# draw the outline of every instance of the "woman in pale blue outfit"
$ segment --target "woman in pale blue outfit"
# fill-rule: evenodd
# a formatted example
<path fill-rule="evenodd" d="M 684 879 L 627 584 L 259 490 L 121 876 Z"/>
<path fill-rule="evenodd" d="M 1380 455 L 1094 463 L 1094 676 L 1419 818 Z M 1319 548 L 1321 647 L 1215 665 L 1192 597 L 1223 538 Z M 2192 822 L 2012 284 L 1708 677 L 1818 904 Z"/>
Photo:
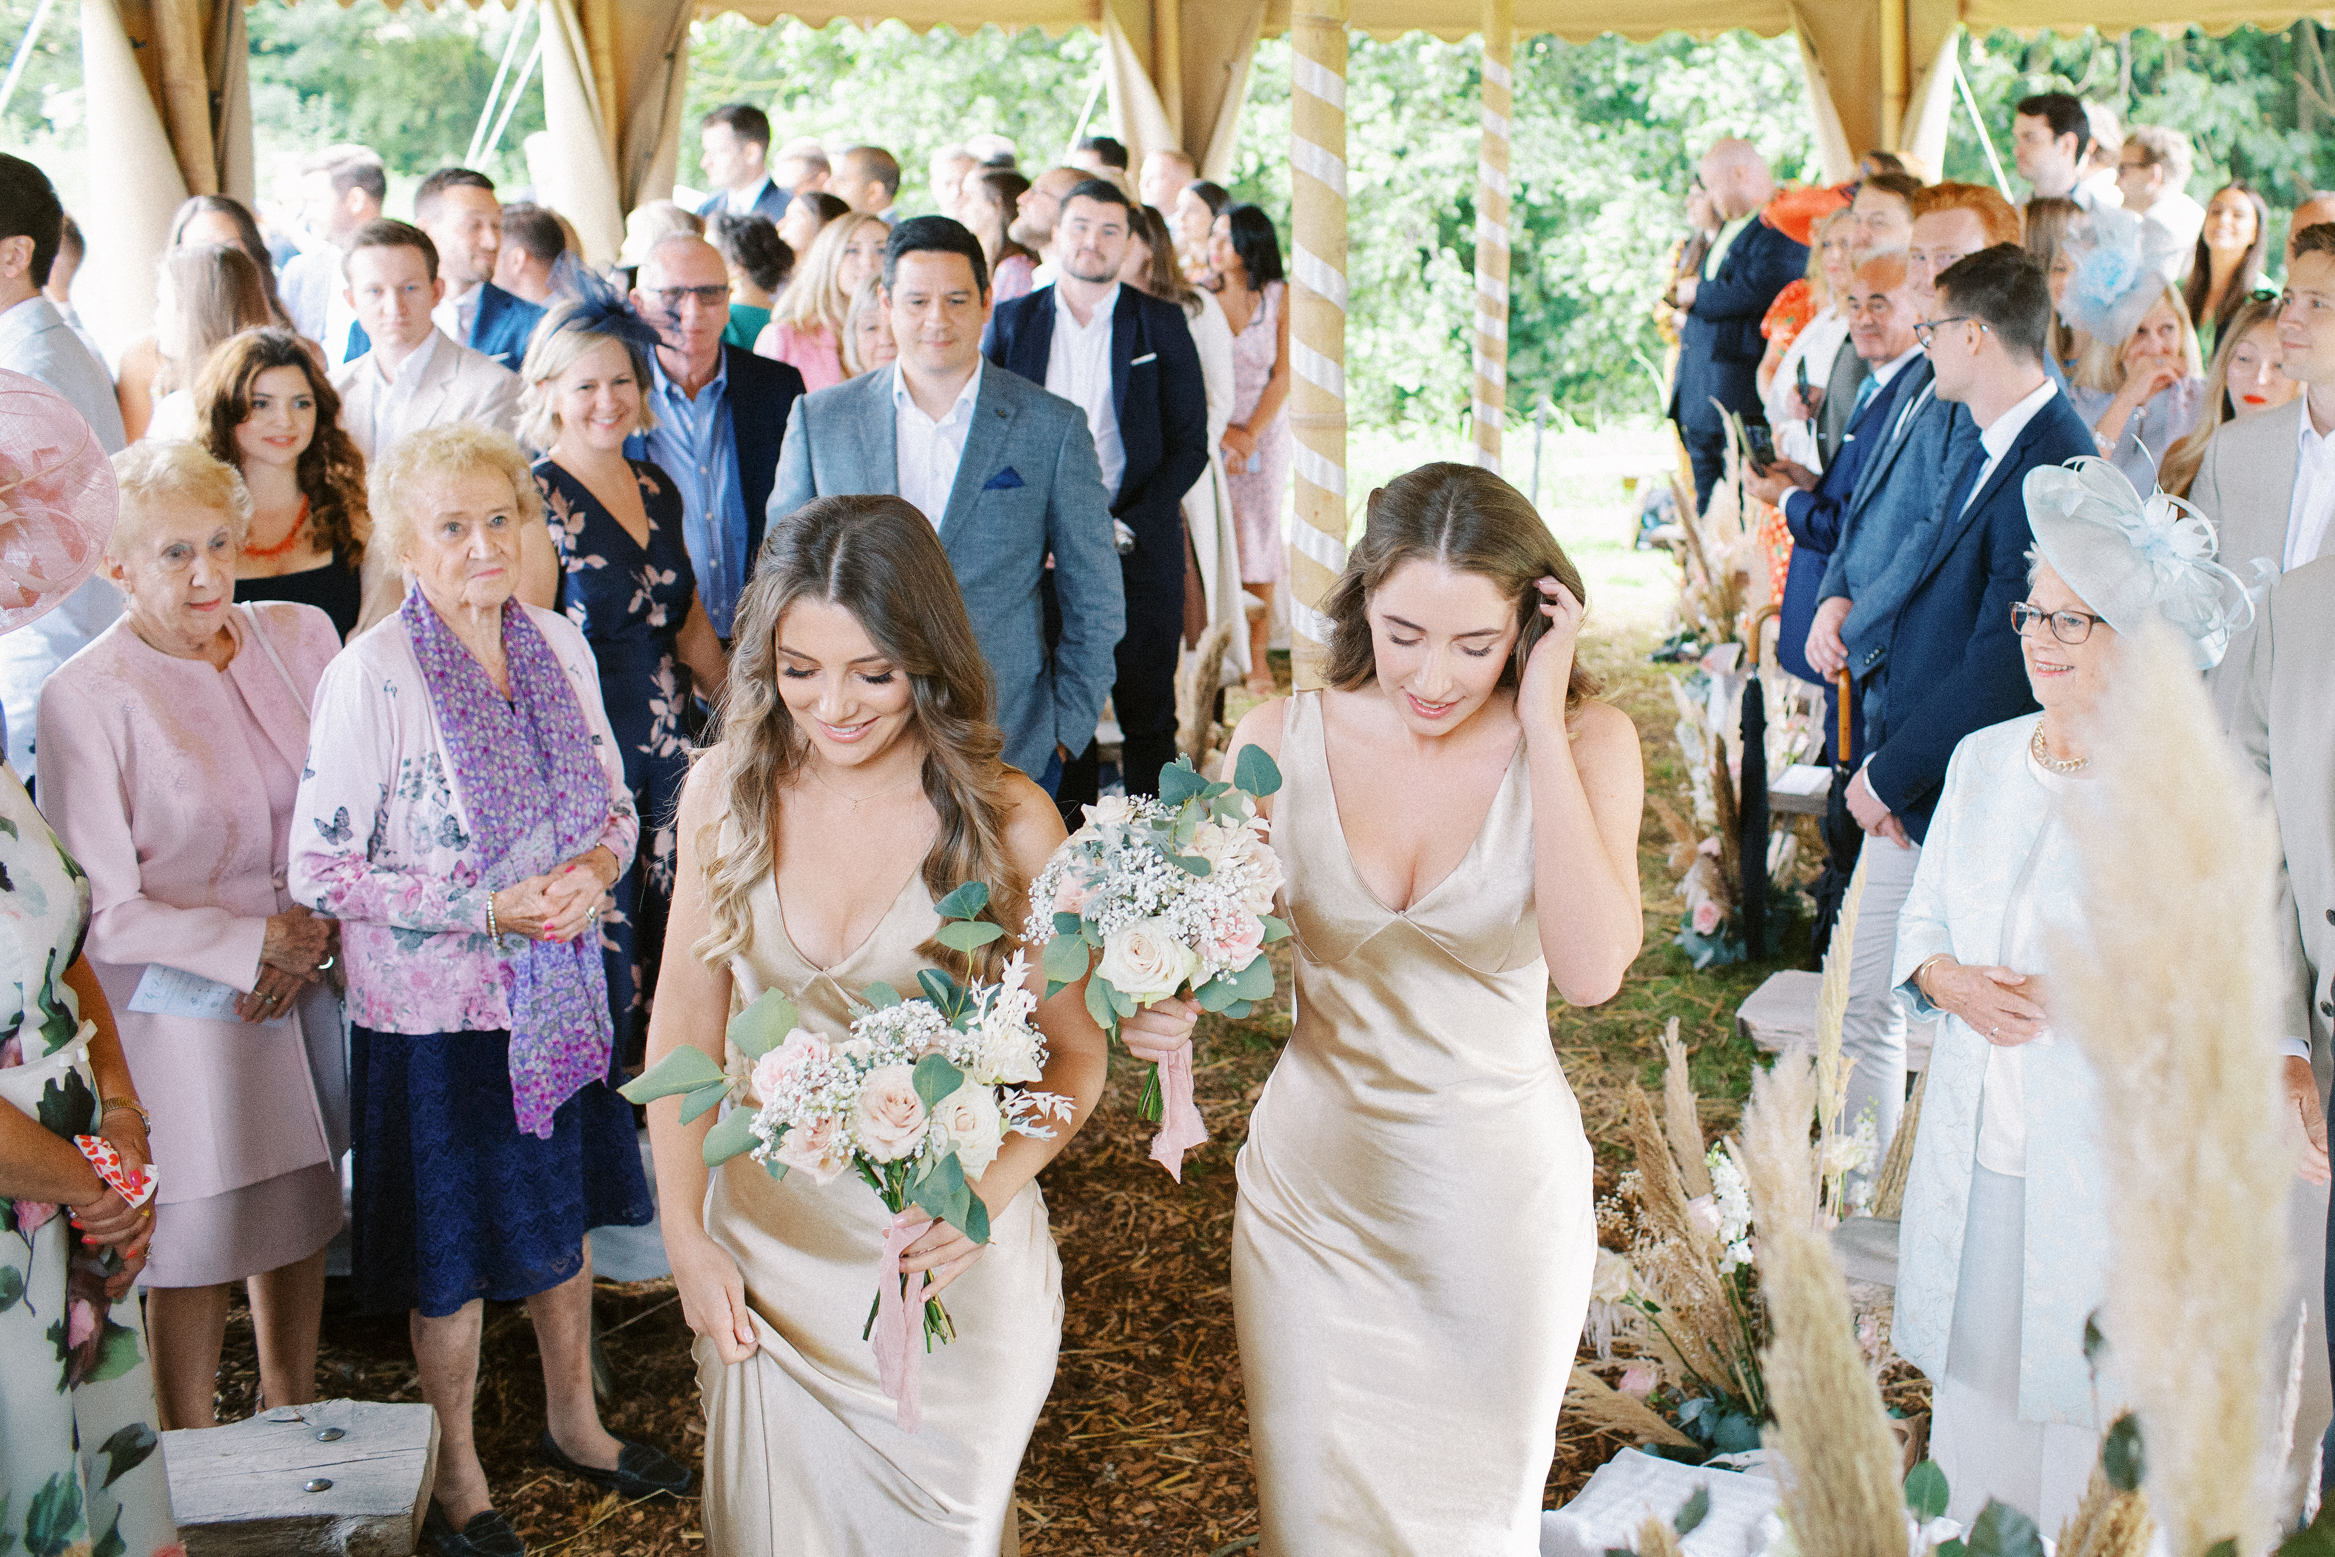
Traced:
<path fill-rule="evenodd" d="M 2052 934 L 2074 927 L 2088 907 L 2066 814 L 2090 784 L 2083 726 L 2118 664 L 2118 636 L 2153 615 L 2188 637 L 2200 669 L 2214 665 L 2248 610 L 2238 581 L 2214 563 L 2211 525 L 2171 499 L 2144 501 L 2107 460 L 2086 459 L 2030 472 L 2023 490 L 2036 540 L 2027 599 L 2011 606 L 2040 712 L 1971 733 L 1956 749 L 1898 930 L 1894 975 L 1917 1019 L 1946 1017 L 1934 1048 L 1902 1220 L 1894 1344 L 1934 1381 L 1932 1453 L 1948 1476 L 1958 1520 L 1998 1498 L 2056 1531 L 2079 1502 L 2119 1395 L 2108 1364 L 2096 1385 L 2083 1348 L 2086 1321 L 2101 1304 L 2107 1264 L 2109 1183 L 2095 1146 L 2097 1083 L 2080 1047 L 2054 1027 L 2038 975 Z"/>

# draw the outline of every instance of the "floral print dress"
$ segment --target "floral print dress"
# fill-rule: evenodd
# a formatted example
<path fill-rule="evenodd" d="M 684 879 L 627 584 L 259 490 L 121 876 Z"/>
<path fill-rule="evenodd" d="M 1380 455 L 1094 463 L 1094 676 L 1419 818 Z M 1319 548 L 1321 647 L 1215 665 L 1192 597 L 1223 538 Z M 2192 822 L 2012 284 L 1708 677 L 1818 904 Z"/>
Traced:
<path fill-rule="evenodd" d="M 680 721 L 691 690 L 678 655 L 677 636 L 695 598 L 694 574 L 684 541 L 680 488 L 649 461 L 630 461 L 649 523 L 648 543 L 643 547 L 575 476 L 547 458 L 533 468 L 564 568 L 559 606 L 582 632 L 595 658 L 606 710 L 644 833 L 633 863 L 613 889 L 614 909 L 603 917 L 603 947 L 610 955 L 608 979 L 620 1057 L 629 1062 L 642 1056 L 672 893 L 675 861 L 674 813 L 688 768 L 688 745 Z"/>
<path fill-rule="evenodd" d="M 0 1552 L 154 1557 L 184 1553 L 173 1525 L 147 1347 L 135 1292 L 110 1304 L 103 1290 L 112 1255 L 83 1243 L 60 1206 L 0 1198 Z M 78 954 L 89 912 L 89 884 L 10 771 L 0 770 L 0 951 L 9 964 L 0 974 L 0 1102 L 16 1107 L 61 1137 L 96 1132 L 100 1103 L 87 1056 L 89 1029 L 61 975 Z"/>

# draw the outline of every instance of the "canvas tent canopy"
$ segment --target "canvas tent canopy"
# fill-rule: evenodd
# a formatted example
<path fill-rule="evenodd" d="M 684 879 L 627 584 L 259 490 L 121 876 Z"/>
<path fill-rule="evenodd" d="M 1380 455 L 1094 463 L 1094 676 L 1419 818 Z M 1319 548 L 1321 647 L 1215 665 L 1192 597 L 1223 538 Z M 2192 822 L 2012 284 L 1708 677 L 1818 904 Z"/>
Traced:
<path fill-rule="evenodd" d="M 535 169 L 542 197 L 569 217 L 596 263 L 614 259 L 628 210 L 671 193 L 682 147 L 689 21 L 733 11 L 754 22 L 898 19 L 913 27 L 1097 28 L 1105 44 L 1111 112 L 1134 156 L 1180 145 L 1210 178 L 1229 172 L 1251 63 L 1259 37 L 1292 33 L 1292 421 L 1297 437 L 1292 593 L 1301 685 L 1327 632 L 1313 609 L 1344 562 L 1348 518 L 1343 377 L 1346 234 L 1344 80 L 1348 32 L 1483 40 L 1483 141 L 1476 198 L 1475 434 L 1479 461 L 1497 470 L 1505 399 L 1509 68 L 1516 35 L 1588 40 L 1611 32 L 1642 42 L 1678 30 L 1705 36 L 1732 29 L 1798 37 L 1826 176 L 1843 180 L 1865 150 L 1901 150 L 1933 170 L 1941 165 L 1954 93 L 1955 44 L 1961 28 L 1989 31 L 2281 28 L 2302 17 L 2335 20 L 2335 10 L 2239 0 L 1125 0 L 882 0 L 880 13 L 791 0 L 540 0 L 548 164 Z M 80 0 L 90 165 L 105 172 L 109 199 L 80 214 L 118 325 L 141 331 L 171 213 L 191 193 L 255 194 L 243 0 Z"/>

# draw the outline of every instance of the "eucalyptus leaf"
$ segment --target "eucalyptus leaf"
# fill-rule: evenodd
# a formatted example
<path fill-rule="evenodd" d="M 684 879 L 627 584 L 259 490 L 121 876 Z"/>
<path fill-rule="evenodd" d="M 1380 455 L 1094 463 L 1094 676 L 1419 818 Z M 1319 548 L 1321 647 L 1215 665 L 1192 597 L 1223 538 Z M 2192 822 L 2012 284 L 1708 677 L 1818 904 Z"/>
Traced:
<path fill-rule="evenodd" d="M 749 1004 L 730 1020 L 725 1031 L 728 1044 L 756 1060 L 784 1041 L 786 1035 L 799 1025 L 799 1014 L 794 1004 L 782 991 L 771 989 Z"/>
<path fill-rule="evenodd" d="M 1263 942 L 1269 945 L 1290 937 L 1292 933 L 1291 929 L 1285 921 L 1275 916 L 1268 915 L 1260 917 L 1264 928 Z"/>
<path fill-rule="evenodd" d="M 1051 918 L 1057 936 L 1077 936 L 1082 932 L 1083 924 L 1082 916 L 1064 911 L 1056 911 Z"/>
<path fill-rule="evenodd" d="M 979 1195 L 968 1190 L 964 1218 L 956 1224 L 969 1240 L 977 1245 L 985 1245 L 991 1238 L 990 1220 L 985 1204 Z"/>
<path fill-rule="evenodd" d="M 888 983 L 878 982 L 869 985 L 862 991 L 861 1000 L 873 1009 L 886 1009 L 903 1004 L 902 996 Z"/>
<path fill-rule="evenodd" d="M 2128 1412 L 2117 1418 L 2104 1438 L 2101 1455 L 2101 1469 L 2117 1492 L 2130 1492 L 2138 1489 L 2145 1475 L 2145 1450 L 2140 1422 L 2135 1414 Z"/>
<path fill-rule="evenodd" d="M 684 1125 L 691 1123 L 721 1103 L 729 1094 L 727 1083 L 717 1083 L 687 1094 L 683 1102 L 679 1116 L 679 1122 Z"/>
<path fill-rule="evenodd" d="M 968 1189 L 959 1159 L 953 1152 L 927 1164 L 923 1172 L 909 1187 L 910 1200 L 936 1219 L 954 1222 L 952 1211 L 961 1216 L 961 1199 Z"/>
<path fill-rule="evenodd" d="M 788 1165 L 773 1156 L 764 1160 L 763 1165 L 770 1178 L 774 1181 L 782 1181 L 789 1171 Z"/>
<path fill-rule="evenodd" d="M 1763 1446 L 1757 1420 L 1746 1413 L 1730 1412 L 1718 1417 L 1713 1431 L 1712 1446 L 1719 1453 L 1741 1453 L 1759 1449 Z"/>
<path fill-rule="evenodd" d="M 943 924 L 934 937 L 942 945 L 968 955 L 979 947 L 1003 937 L 1005 932 L 1001 926 L 985 921 L 952 921 Z"/>
<path fill-rule="evenodd" d="M 1203 857 L 1195 855 L 1182 855 L 1170 853 L 1169 862 L 1191 876 L 1204 879 L 1210 876 L 1213 868 L 1210 862 Z"/>
<path fill-rule="evenodd" d="M 1224 1013 L 1228 1018 L 1236 1020 L 1243 1020 L 1252 1014 L 1253 1003 L 1244 1000 L 1227 1007 Z"/>
<path fill-rule="evenodd" d="M 1677 1535 L 1684 1537 L 1700 1526 L 1708 1515 L 1710 1506 L 1710 1495 L 1707 1485 L 1698 1485 L 1694 1492 L 1679 1509 L 1673 1520 L 1673 1527 Z"/>
<path fill-rule="evenodd" d="M 928 968 L 918 971 L 918 981 L 926 999 L 945 1012 L 953 1007 L 959 994 L 955 981 L 940 970 Z"/>
<path fill-rule="evenodd" d="M 1274 990 L 1274 975 L 1269 959 L 1260 953 L 1234 975 L 1237 991 L 1244 1000 L 1259 1001 L 1270 999 Z"/>
<path fill-rule="evenodd" d="M 1926 1459 L 1913 1467 L 1905 1478 L 1904 1495 L 1908 1511 L 1924 1523 L 1943 1516 L 1949 1502 L 1949 1486 L 1947 1477 L 1936 1461 Z"/>
<path fill-rule="evenodd" d="M 643 1074 L 618 1089 L 621 1096 L 636 1104 L 644 1104 L 658 1098 L 690 1092 L 725 1080 L 722 1069 L 711 1056 L 691 1043 L 676 1048 Z"/>
<path fill-rule="evenodd" d="M 1971 1527 L 1967 1539 L 1968 1557 L 2044 1557 L 2044 1548 L 2038 1528 L 2025 1514 L 1997 1500 L 1989 1500 Z"/>
<path fill-rule="evenodd" d="M 1112 1000 L 1112 991 L 1107 981 L 1098 974 L 1086 982 L 1084 999 L 1088 1012 L 1105 1032 L 1115 1036 L 1119 1030 L 1119 1017 Z"/>
<path fill-rule="evenodd" d="M 1208 786 L 1208 781 L 1194 770 L 1189 756 L 1179 756 L 1175 763 L 1161 769 L 1159 774 L 1158 793 L 1160 801 L 1171 809 L 1179 807 L 1188 801 L 1203 794 Z"/>
<path fill-rule="evenodd" d="M 714 1125 L 705 1138 L 702 1149 L 702 1157 L 707 1166 L 717 1166 L 752 1149 L 758 1144 L 750 1128 L 754 1116 L 751 1111 L 742 1108 L 733 1110 Z"/>
<path fill-rule="evenodd" d="M 1114 1012 L 1122 1020 L 1137 1013 L 1142 1007 L 1135 998 L 1099 979 L 1094 982 L 1102 984 Z"/>
<path fill-rule="evenodd" d="M 975 880 L 966 882 L 945 896 L 936 907 L 936 912 L 945 920 L 970 920 L 976 918 L 988 907 L 990 900 L 990 889 L 985 883 Z"/>
<path fill-rule="evenodd" d="M 1195 999 L 1204 1012 L 1221 1013 L 1238 1000 L 1238 991 L 1235 982 L 1220 975 L 1210 979 L 1194 991 Z"/>
<path fill-rule="evenodd" d="M 1049 981 L 1063 985 L 1074 983 L 1086 976 L 1091 960 L 1091 950 L 1082 939 L 1074 935 L 1059 935 L 1046 944 L 1041 955 L 1041 967 Z"/>
<path fill-rule="evenodd" d="M 1273 757 L 1259 746 L 1251 744 L 1243 748 L 1236 766 L 1233 781 L 1236 786 L 1254 796 L 1261 798 L 1275 793 L 1282 785 L 1282 775 Z"/>
<path fill-rule="evenodd" d="M 929 1053 L 918 1060 L 913 1072 L 914 1084 L 920 1100 L 928 1111 L 936 1107 L 940 1101 L 954 1094 L 963 1084 L 964 1074 L 943 1056 Z"/>

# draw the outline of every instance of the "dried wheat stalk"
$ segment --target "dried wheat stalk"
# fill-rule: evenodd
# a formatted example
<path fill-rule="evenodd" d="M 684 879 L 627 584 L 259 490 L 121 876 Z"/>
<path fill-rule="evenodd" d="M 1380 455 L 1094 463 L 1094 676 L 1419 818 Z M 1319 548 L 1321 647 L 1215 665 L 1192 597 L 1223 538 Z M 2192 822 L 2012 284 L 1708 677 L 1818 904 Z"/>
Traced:
<path fill-rule="evenodd" d="M 2059 1557 L 2145 1557 L 2154 1529 L 2144 1492 L 2119 1493 L 2099 1467 L 2095 1466 L 2083 1500 L 2061 1531 L 2056 1548 Z"/>
<path fill-rule="evenodd" d="M 1562 1406 L 1569 1415 L 1569 1426 L 1586 1425 L 1593 1428 L 1627 1435 L 1640 1444 L 1651 1443 L 1693 1447 L 1694 1441 L 1643 1402 L 1608 1385 L 1587 1368 L 1576 1366 L 1571 1374 Z"/>
<path fill-rule="evenodd" d="M 1768 1397 L 1776 1419 L 1765 1437 L 1788 1466 L 1782 1503 L 1802 1557 L 1873 1557 L 1905 1547 L 1905 1516 L 1899 1489 L 1900 1452 L 1877 1387 L 1857 1342 L 1846 1285 L 1826 1237 L 1816 1226 L 1815 1162 L 1808 1144 L 1815 1089 L 1809 1059 L 1787 1054 L 1767 1073 L 1755 1076 L 1739 1154 L 1751 1192 L 1760 1238 L 1759 1266 L 1773 1340 L 1763 1355 Z"/>
<path fill-rule="evenodd" d="M 1673 1016 L 1666 1024 L 1661 1040 L 1665 1061 L 1664 1088 L 1664 1126 L 1685 1192 L 1694 1199 L 1713 1193 L 1705 1157 L 1706 1147 L 1699 1119 L 1699 1103 L 1688 1075 L 1688 1052 L 1679 1037 L 1680 1020 Z"/>
<path fill-rule="evenodd" d="M 1842 1061 L 1845 1012 L 1849 997 L 1856 927 L 1866 878 L 1866 864 L 1861 857 L 1841 902 L 1824 960 L 1815 1017 L 1816 1087 L 1815 1104 L 1820 1131 L 1828 1136 L 1838 1131 L 1848 1080 Z"/>
<path fill-rule="evenodd" d="M 2104 1314 L 2113 1367 L 2146 1431 L 2148 1500 L 2175 1557 L 2197 1557 L 2230 1537 L 2243 1557 L 2270 1550 L 2279 1487 L 2270 1404 L 2283 1371 L 2271 1353 L 2282 1298 L 2291 1153 L 2278 1116 L 2271 967 L 2276 840 L 2253 783 L 2221 737 L 2198 679 L 2163 628 L 2127 636 L 2094 739 L 2094 795 L 2070 817 L 2083 864 L 2084 930 L 2048 958 L 2055 1018 L 2081 1043 L 2098 1079 L 2104 1180 L 2116 1187 L 2108 1205 L 2114 1255 Z"/>
<path fill-rule="evenodd" d="M 1930 1072 L 1926 1067 L 1919 1075 L 1887 1154 L 1874 1181 L 1870 1215 L 1879 1219 L 1901 1219 L 1923 1101 Z"/>
<path fill-rule="evenodd" d="M 1704 1379 L 1739 1393 L 1747 1360 L 1741 1328 L 1730 1305 L 1726 1278 L 1718 1270 L 1720 1252 L 1714 1239 L 1692 1215 L 1676 1161 L 1650 1099 L 1634 1081 L 1626 1088 L 1627 1135 L 1636 1157 L 1640 1180 L 1639 1209 L 1645 1232 L 1629 1251 L 1645 1288 L 1661 1306 L 1651 1344 L 1657 1358 L 1676 1380 Z"/>

